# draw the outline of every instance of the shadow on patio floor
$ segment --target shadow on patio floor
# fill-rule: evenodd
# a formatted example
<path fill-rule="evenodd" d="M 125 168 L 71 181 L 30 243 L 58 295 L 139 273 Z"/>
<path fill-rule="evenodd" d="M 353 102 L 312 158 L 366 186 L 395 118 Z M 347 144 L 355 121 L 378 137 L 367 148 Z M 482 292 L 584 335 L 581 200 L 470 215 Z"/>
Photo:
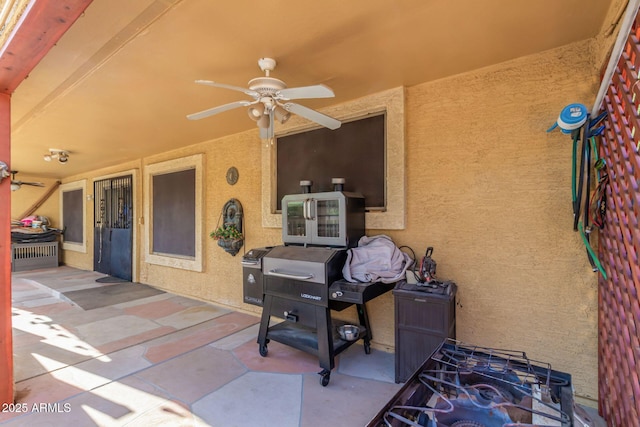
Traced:
<path fill-rule="evenodd" d="M 274 342 L 269 345 L 269 356 L 259 357 L 257 341 L 259 317 L 164 292 L 136 298 L 86 310 L 64 297 L 69 292 L 116 285 L 96 283 L 101 274 L 64 267 L 13 274 L 13 304 L 14 358 L 17 401 L 14 410 L 0 414 L 0 426 L 72 425 L 77 426 L 245 426 L 249 425 L 300 426 L 356 426 L 366 424 L 401 386 L 394 383 L 394 355 L 373 349 L 368 356 L 361 345 L 354 345 L 339 356 L 328 387 L 320 386 L 318 360 L 313 356 Z"/>

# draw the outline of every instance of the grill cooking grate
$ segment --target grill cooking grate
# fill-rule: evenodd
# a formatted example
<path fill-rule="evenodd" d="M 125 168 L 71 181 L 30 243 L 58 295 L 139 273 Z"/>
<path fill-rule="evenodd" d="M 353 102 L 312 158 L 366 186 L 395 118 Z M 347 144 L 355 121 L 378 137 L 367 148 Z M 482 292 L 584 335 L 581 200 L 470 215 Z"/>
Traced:
<path fill-rule="evenodd" d="M 553 370 L 549 364 L 533 361 L 521 352 L 463 345 L 455 342 L 446 342 L 440 347 L 407 384 L 405 393 L 389 405 L 380 423 L 373 425 L 399 427 L 403 426 L 454 427 L 468 426 L 481 427 L 527 426 L 572 426 L 573 404 L 570 376 Z"/>

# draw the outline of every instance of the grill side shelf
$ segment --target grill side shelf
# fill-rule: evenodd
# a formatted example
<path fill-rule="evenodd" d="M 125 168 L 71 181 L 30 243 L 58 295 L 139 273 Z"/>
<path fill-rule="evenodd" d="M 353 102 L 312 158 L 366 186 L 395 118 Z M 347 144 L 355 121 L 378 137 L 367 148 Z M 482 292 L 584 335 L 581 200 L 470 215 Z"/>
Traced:
<path fill-rule="evenodd" d="M 396 282 L 390 283 L 377 282 L 373 283 L 352 283 L 342 279 L 333 282 L 329 288 L 329 299 L 331 300 L 348 302 L 354 304 L 362 304 L 392 290 L 396 286 Z"/>

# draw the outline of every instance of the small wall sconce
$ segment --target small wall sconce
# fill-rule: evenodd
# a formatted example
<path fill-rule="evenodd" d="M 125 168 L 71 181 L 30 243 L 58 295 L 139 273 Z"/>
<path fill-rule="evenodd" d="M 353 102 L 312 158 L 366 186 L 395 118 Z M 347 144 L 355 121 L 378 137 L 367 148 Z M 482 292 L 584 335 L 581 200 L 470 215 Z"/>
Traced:
<path fill-rule="evenodd" d="M 57 159 L 59 163 L 65 164 L 68 161 L 70 152 L 66 150 L 55 149 L 51 149 L 49 150 L 49 154 L 45 154 L 44 156 L 44 160 L 48 162 L 52 161 L 52 159 Z"/>

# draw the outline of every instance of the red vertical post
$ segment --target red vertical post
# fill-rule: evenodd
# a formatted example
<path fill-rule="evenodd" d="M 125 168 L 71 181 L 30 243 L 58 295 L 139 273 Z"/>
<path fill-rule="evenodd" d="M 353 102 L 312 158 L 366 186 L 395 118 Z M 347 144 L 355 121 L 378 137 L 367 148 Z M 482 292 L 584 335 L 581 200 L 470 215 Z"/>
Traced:
<path fill-rule="evenodd" d="M 13 347 L 12 338 L 12 314 L 11 291 L 11 239 L 10 228 L 11 212 L 10 179 L 6 178 L 0 182 L 0 404 L 13 403 L 14 399 Z M 0 94 L 0 160 L 10 166 L 10 143 L 11 130 L 10 116 L 10 108 L 11 96 L 6 94 Z"/>

